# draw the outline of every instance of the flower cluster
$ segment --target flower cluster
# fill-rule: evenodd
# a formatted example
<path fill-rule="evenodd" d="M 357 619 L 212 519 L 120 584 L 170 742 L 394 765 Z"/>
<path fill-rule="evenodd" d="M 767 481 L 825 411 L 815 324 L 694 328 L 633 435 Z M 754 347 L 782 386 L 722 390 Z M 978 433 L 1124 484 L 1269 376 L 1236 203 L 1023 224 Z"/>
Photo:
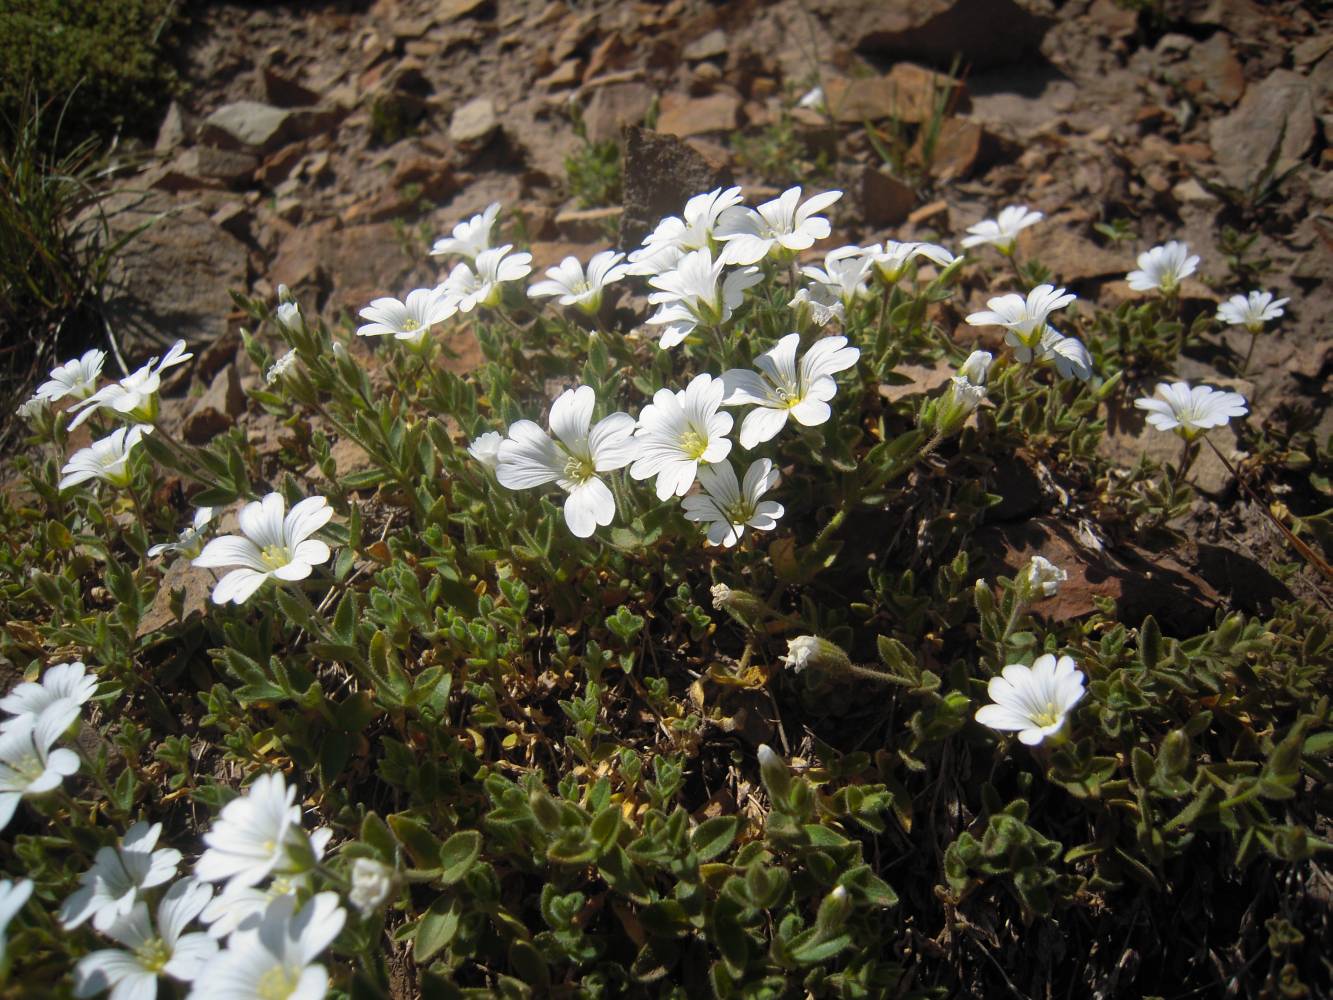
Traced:
<path fill-rule="evenodd" d="M 17 686 L 0 702 L 0 708 L 10 715 L 0 722 L 0 831 L 9 825 L 21 800 L 39 797 L 60 787 L 64 779 L 80 770 L 80 758 L 73 750 L 55 747 L 81 714 L 82 707 L 92 696 L 97 684 L 82 662 L 57 664 L 46 671 L 40 682 L 24 682 Z"/>

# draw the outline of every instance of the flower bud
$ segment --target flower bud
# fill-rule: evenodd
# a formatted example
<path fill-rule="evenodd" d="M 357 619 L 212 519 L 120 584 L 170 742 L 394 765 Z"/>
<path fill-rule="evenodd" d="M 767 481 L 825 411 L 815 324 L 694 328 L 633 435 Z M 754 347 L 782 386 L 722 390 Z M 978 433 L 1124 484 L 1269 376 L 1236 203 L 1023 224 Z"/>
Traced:
<path fill-rule="evenodd" d="M 770 614 L 770 610 L 760 598 L 746 591 L 731 588 L 725 584 L 718 583 L 711 587 L 712 604 L 715 609 L 725 611 L 739 623 L 748 627 L 755 626 Z"/>
<path fill-rule="evenodd" d="M 397 878 L 394 870 L 381 862 L 367 858 L 357 858 L 353 863 L 350 875 L 350 889 L 347 900 L 361 913 L 363 918 L 378 910 L 389 898 L 396 888 Z"/>
<path fill-rule="evenodd" d="M 816 918 L 816 925 L 822 938 L 830 938 L 838 934 L 844 926 L 854 907 L 853 902 L 845 887 L 839 885 L 830 892 L 821 903 Z"/>
<path fill-rule="evenodd" d="M 768 745 L 762 744 L 758 747 L 757 754 L 763 783 L 769 795 L 771 802 L 775 805 L 786 803 L 792 785 L 791 776 L 786 763 Z"/>
<path fill-rule="evenodd" d="M 830 641 L 811 635 L 802 635 L 788 641 L 788 653 L 780 659 L 797 673 L 809 666 L 831 673 L 841 673 L 850 671 L 852 665 L 846 652 Z"/>
<path fill-rule="evenodd" d="M 467 451 L 478 463 L 488 470 L 493 472 L 498 467 L 500 447 L 504 439 L 498 432 L 486 432 L 477 437 L 468 447 Z"/>
<path fill-rule="evenodd" d="M 987 383 L 988 372 L 993 359 L 992 354 L 986 351 L 973 351 L 959 369 L 959 375 L 974 385 L 984 387 Z"/>
<path fill-rule="evenodd" d="M 1059 585 L 1068 579 L 1068 573 L 1041 556 L 1033 556 L 1029 564 L 1021 572 L 1017 581 L 1020 598 L 1027 603 L 1041 598 L 1055 596 L 1059 589 Z"/>

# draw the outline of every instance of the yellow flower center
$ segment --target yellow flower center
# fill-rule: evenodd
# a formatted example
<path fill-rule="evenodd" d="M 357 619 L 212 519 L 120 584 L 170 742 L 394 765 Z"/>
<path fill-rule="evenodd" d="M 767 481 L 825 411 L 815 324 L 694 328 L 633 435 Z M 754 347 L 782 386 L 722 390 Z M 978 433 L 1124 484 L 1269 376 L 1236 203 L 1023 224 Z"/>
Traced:
<path fill-rule="evenodd" d="M 595 467 L 591 460 L 578 456 L 571 455 L 566 462 L 564 470 L 565 478 L 580 484 L 592 479 L 596 473 Z"/>
<path fill-rule="evenodd" d="M 263 973 L 256 985 L 256 996 L 262 1000 L 285 1000 L 292 995 L 300 979 L 299 970 L 284 966 L 274 966 Z"/>
<path fill-rule="evenodd" d="M 1043 710 L 1039 711 L 1032 716 L 1032 721 L 1040 727 L 1045 727 L 1057 724 L 1062 719 L 1062 714 L 1053 701 L 1048 701 Z"/>
<path fill-rule="evenodd" d="M 409 318 L 403 321 L 401 328 L 403 332 L 410 332 L 418 329 L 422 326 L 415 318 Z"/>
<path fill-rule="evenodd" d="M 261 550 L 260 559 L 270 571 L 283 567 L 292 561 L 291 553 L 287 546 L 275 543 L 267 546 Z"/>
<path fill-rule="evenodd" d="M 171 959 L 171 952 L 163 939 L 159 938 L 153 938 L 143 944 L 135 950 L 135 954 L 144 969 L 151 972 L 160 972 Z"/>
<path fill-rule="evenodd" d="M 691 429 L 686 431 L 680 436 L 679 443 L 680 449 L 691 459 L 697 461 L 702 458 L 708 447 L 708 442 L 706 438 L 695 430 Z"/>

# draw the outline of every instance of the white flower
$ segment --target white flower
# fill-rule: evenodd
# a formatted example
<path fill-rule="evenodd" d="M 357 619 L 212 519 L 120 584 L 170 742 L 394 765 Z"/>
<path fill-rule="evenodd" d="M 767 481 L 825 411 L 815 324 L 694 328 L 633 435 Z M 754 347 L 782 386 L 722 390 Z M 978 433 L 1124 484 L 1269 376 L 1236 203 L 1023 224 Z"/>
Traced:
<path fill-rule="evenodd" d="M 7 944 L 7 928 L 12 919 L 26 904 L 34 888 L 33 882 L 27 878 L 16 881 L 0 880 L 0 968 L 4 967 Z"/>
<path fill-rule="evenodd" d="M 23 420 L 30 422 L 34 420 L 49 407 L 49 401 L 34 395 L 18 406 L 15 411 L 16 416 Z"/>
<path fill-rule="evenodd" d="M 153 927 L 146 902 L 139 902 L 126 914 L 102 930 L 126 949 L 101 949 L 81 958 L 74 971 L 76 998 L 87 998 L 112 989 L 112 1000 L 153 1000 L 157 995 L 159 977 L 166 976 L 181 982 L 192 982 L 217 954 L 218 946 L 208 935 L 200 932 L 183 933 L 187 925 L 197 917 L 212 895 L 212 887 L 187 879 L 176 883 L 164 895 L 157 909 L 157 932 Z"/>
<path fill-rule="evenodd" d="M 265 375 L 265 382 L 269 385 L 277 384 L 299 361 L 299 354 L 294 350 L 289 350 L 271 365 Z"/>
<path fill-rule="evenodd" d="M 816 325 L 821 327 L 836 319 L 840 322 L 845 318 L 845 307 L 835 291 L 823 284 L 816 284 L 798 289 L 789 304 L 797 316 L 797 325 L 805 325 L 805 316 Z"/>
<path fill-rule="evenodd" d="M 377 299 L 359 313 L 360 317 L 370 321 L 356 330 L 358 336 L 392 335 L 396 339 L 416 345 L 422 343 L 433 326 L 453 316 L 459 309 L 458 303 L 440 288 L 432 289 L 419 288 L 409 292 L 404 302 L 388 296 Z"/>
<path fill-rule="evenodd" d="M 975 720 L 993 729 L 1018 732 L 1019 741 L 1033 747 L 1062 728 L 1070 711 L 1084 696 L 1084 677 L 1071 657 L 1046 654 L 1037 658 L 1031 668 L 1020 664 L 1013 664 L 1003 667 L 1002 675 L 989 680 L 988 693 L 993 704 L 984 706 L 975 713 Z"/>
<path fill-rule="evenodd" d="M 1193 440 L 1209 429 L 1226 425 L 1231 418 L 1244 416 L 1247 412 L 1247 403 L 1243 396 L 1234 392 L 1215 390 L 1207 386 L 1190 386 L 1186 381 L 1171 384 L 1157 383 L 1154 397 L 1143 397 L 1135 401 L 1135 407 L 1148 411 L 1147 422 L 1158 430 L 1175 432 L 1186 440 Z"/>
<path fill-rule="evenodd" d="M 507 439 L 501 444 L 496 475 L 500 484 L 514 490 L 541 486 L 553 481 L 568 494 L 564 504 L 564 517 L 571 532 L 582 539 L 591 536 L 597 527 L 609 525 L 615 516 L 615 497 L 597 474 L 625 467 L 637 457 L 638 448 L 632 437 L 636 422 L 626 413 L 616 412 L 591 425 L 596 399 L 594 390 L 587 385 L 563 392 L 552 405 L 548 419 L 555 441 L 533 421 L 521 420 L 510 427 Z"/>
<path fill-rule="evenodd" d="M 327 994 L 329 976 L 324 966 L 315 963 L 316 958 L 330 945 L 342 930 L 346 917 L 335 893 L 325 892 L 316 895 L 297 911 L 295 897 L 284 895 L 270 902 L 258 925 L 238 930 L 231 936 L 228 947 L 202 970 L 190 995 L 194 1000 L 319 1000 Z"/>
<path fill-rule="evenodd" d="M 888 284 L 894 284 L 902 277 L 912 259 L 919 257 L 924 257 L 942 267 L 949 265 L 957 258 L 943 246 L 921 242 L 906 242 L 886 241 L 883 245 L 877 244 L 867 248 L 866 252 L 880 276 Z"/>
<path fill-rule="evenodd" d="M 162 374 L 165 370 L 190 360 L 194 354 L 185 352 L 186 342 L 179 339 L 160 360 L 155 357 L 142 367 L 119 381 L 103 388 L 73 407 L 71 412 L 78 411 L 70 425 L 70 429 L 77 427 L 98 409 L 108 407 L 118 413 L 129 415 L 131 419 L 148 423 L 155 422 L 158 409 L 157 393 L 160 388 Z"/>
<path fill-rule="evenodd" d="M 44 672 L 40 682 L 24 682 L 17 685 L 0 702 L 0 709 L 15 717 L 0 722 L 0 733 L 19 723 L 18 719 L 29 715 L 35 723 L 44 713 L 56 706 L 56 711 L 67 714 L 69 704 L 79 708 L 88 701 L 96 690 L 98 683 L 96 676 L 88 673 L 82 661 L 55 664 Z"/>
<path fill-rule="evenodd" d="M 530 273 L 531 254 L 524 252 L 508 256 L 512 244 L 480 251 L 475 260 L 476 271 L 460 261 L 440 287 L 447 296 L 456 303 L 457 310 L 466 313 L 479 306 L 494 307 L 500 300 L 502 283 L 522 279 Z"/>
<path fill-rule="evenodd" d="M 130 454 L 143 438 L 154 430 L 153 426 L 144 424 L 131 427 L 121 427 L 106 437 L 73 454 L 61 470 L 62 477 L 58 484 L 60 491 L 92 479 L 101 479 L 119 487 L 128 487 L 131 478 L 128 463 Z"/>
<path fill-rule="evenodd" d="M 826 96 L 821 86 L 815 86 L 804 94 L 797 102 L 798 107 L 819 111 L 825 110 L 826 105 Z"/>
<path fill-rule="evenodd" d="M 627 274 L 654 276 L 674 269 L 686 253 L 710 247 L 719 216 L 725 211 L 739 204 L 742 200 L 739 186 L 724 189 L 718 188 L 688 199 L 681 217 L 670 216 L 661 220 L 653 232 L 646 237 L 642 246 L 629 254 Z"/>
<path fill-rule="evenodd" d="M 757 209 L 737 205 L 723 212 L 718 221 L 715 234 L 717 239 L 726 243 L 721 257 L 726 263 L 747 265 L 756 263 L 772 252 L 798 252 L 808 249 L 818 240 L 827 238 L 832 230 L 827 218 L 816 215 L 840 199 L 843 192 L 835 190 L 813 195 L 800 205 L 801 187 L 795 186 L 782 193 L 778 198 L 760 205 Z"/>
<path fill-rule="evenodd" d="M 993 360 L 993 356 L 990 352 L 978 350 L 971 353 L 959 369 L 959 376 L 963 377 L 971 384 L 984 387 L 987 383 L 989 370 Z"/>
<path fill-rule="evenodd" d="M 720 610 L 725 609 L 732 600 L 733 590 L 725 584 L 719 583 L 713 585 L 710 589 L 712 604 L 715 609 Z"/>
<path fill-rule="evenodd" d="M 823 338 L 815 342 L 796 366 L 796 353 L 800 339 L 799 333 L 785 335 L 773 348 L 754 359 L 757 370 L 731 369 L 723 373 L 722 380 L 726 388 L 723 406 L 756 405 L 743 420 L 740 435 L 741 446 L 749 449 L 776 436 L 785 425 L 789 416 L 804 426 L 817 426 L 828 420 L 832 412 L 828 404 L 838 390 L 832 374 L 851 368 L 859 358 L 859 349 L 846 346 L 847 338 L 840 336 Z"/>
<path fill-rule="evenodd" d="M 8 825 L 21 798 L 43 794 L 60 786 L 64 778 L 77 772 L 80 765 L 78 755 L 66 748 L 52 749 L 57 740 L 79 715 L 79 706 L 63 700 L 50 706 L 38 717 L 18 716 L 0 736 L 0 831 Z"/>
<path fill-rule="evenodd" d="M 743 300 L 743 292 L 763 279 L 759 268 L 749 267 L 733 270 L 722 279 L 725 265 L 722 260 L 714 261 L 708 247 L 684 254 L 674 269 L 650 278 L 649 283 L 657 290 L 649 295 L 648 303 L 660 306 L 659 310 L 648 319 L 646 323 L 664 326 L 659 345 L 663 350 L 678 345 L 699 325 L 716 327 L 728 320 Z"/>
<path fill-rule="evenodd" d="M 738 542 L 747 526 L 759 530 L 773 530 L 784 511 L 782 504 L 760 498 L 779 483 L 780 475 L 767 458 L 752 463 L 740 484 L 729 461 L 701 468 L 697 475 L 704 492 L 685 496 L 681 501 L 686 520 L 707 524 L 707 544 L 731 547 Z"/>
<path fill-rule="evenodd" d="M 850 659 L 841 647 L 825 639 L 812 635 L 802 635 L 788 640 L 788 653 L 780 658 L 780 662 L 798 673 L 809 667 L 813 667 L 830 672 L 847 671 L 851 666 Z"/>
<path fill-rule="evenodd" d="M 1033 348 L 1020 344 L 1015 346 L 1014 353 L 1017 360 L 1026 363 L 1032 361 L 1053 363 L 1062 378 L 1076 377 L 1085 381 L 1092 375 L 1092 359 L 1083 343 L 1076 338 L 1064 336 L 1052 327 L 1047 326 L 1037 347 Z"/>
<path fill-rule="evenodd" d="M 353 861 L 350 877 L 351 888 L 347 900 L 365 917 L 379 909 L 389 898 L 396 886 L 396 872 L 391 868 L 378 861 L 362 857 Z"/>
<path fill-rule="evenodd" d="M 628 265 L 621 263 L 625 254 L 616 251 L 608 250 L 595 254 L 589 262 L 586 275 L 580 261 L 575 256 L 567 256 L 559 265 L 546 270 L 547 280 L 537 282 L 530 286 L 527 294 L 532 298 L 558 296 L 559 305 L 577 307 L 589 315 L 594 315 L 600 310 L 605 286 L 628 275 Z"/>
<path fill-rule="evenodd" d="M 79 401 L 93 395 L 106 356 L 105 352 L 97 349 L 90 349 L 79 358 L 65 362 L 51 371 L 49 380 L 39 385 L 34 396 L 52 403 L 69 396 Z"/>
<path fill-rule="evenodd" d="M 204 531 L 213 516 L 213 507 L 204 506 L 196 509 L 191 525 L 181 531 L 176 542 L 155 544 L 147 550 L 147 556 L 154 557 L 171 552 L 179 553 L 188 558 L 194 558 L 200 553 Z"/>
<path fill-rule="evenodd" d="M 290 875 L 277 875 L 263 888 L 239 885 L 235 882 L 227 884 L 200 914 L 200 921 L 208 926 L 208 934 L 216 940 L 221 940 L 239 929 L 249 929 L 259 925 L 270 902 L 282 896 L 297 898 L 308 893 L 314 884 L 310 873 Z"/>
<path fill-rule="evenodd" d="M 1057 594 L 1060 584 L 1068 580 L 1068 573 L 1040 555 L 1032 557 L 1028 565 L 1022 570 L 1018 582 L 1021 593 L 1026 601 L 1040 597 L 1051 597 Z"/>
<path fill-rule="evenodd" d="M 74 929 L 91 918 L 96 929 L 103 931 L 120 918 L 129 914 L 141 891 L 166 883 L 174 877 L 181 858 L 180 852 L 172 848 L 154 849 L 163 827 L 160 823 L 150 825 L 141 821 L 131 826 L 122 837 L 119 847 L 102 847 L 97 851 L 92 868 L 80 876 L 80 887 L 65 900 L 60 909 L 60 920 L 66 930 Z"/>
<path fill-rule="evenodd" d="M 1283 307 L 1289 300 L 1288 298 L 1274 299 L 1273 293 L 1266 291 L 1252 291 L 1247 295 L 1235 295 L 1218 307 L 1217 320 L 1232 325 L 1243 325 L 1252 333 L 1257 333 L 1262 330 L 1264 324 L 1285 314 Z"/>
<path fill-rule="evenodd" d="M 472 457 L 488 470 L 494 472 L 498 466 L 500 447 L 504 439 L 498 432 L 484 432 L 470 444 L 467 450 Z"/>
<path fill-rule="evenodd" d="M 845 246 L 831 251 L 826 255 L 824 267 L 808 265 L 801 267 L 801 273 L 814 282 L 813 288 L 821 298 L 837 298 L 849 310 L 856 299 L 870 295 L 868 280 L 874 260 L 867 250 L 857 246 Z"/>
<path fill-rule="evenodd" d="M 298 502 L 284 516 L 285 502 L 281 494 L 275 492 L 245 506 L 237 519 L 243 536 L 228 535 L 213 539 L 193 561 L 192 566 L 204 568 L 240 566 L 222 577 L 212 592 L 213 603 L 244 603 L 270 577 L 285 581 L 298 581 L 309 577 L 313 567 L 327 561 L 332 553 L 326 543 L 310 537 L 332 519 L 333 513 L 325 498 L 316 495 Z"/>
<path fill-rule="evenodd" d="M 1169 294 L 1175 291 L 1183 279 L 1195 272 L 1200 259 L 1198 255 L 1189 255 L 1189 247 L 1185 242 L 1171 241 L 1140 254 L 1137 259 L 1138 269 L 1130 272 L 1126 278 L 1130 288 L 1139 291 L 1151 291 L 1156 290 Z"/>
<path fill-rule="evenodd" d="M 995 220 L 986 219 L 967 228 L 967 232 L 971 234 L 962 239 L 961 246 L 965 249 L 992 243 L 1001 254 L 1010 255 L 1014 252 L 1018 232 L 1040 221 L 1043 217 L 1042 213 L 1028 210 L 1027 205 L 1008 206 L 1000 212 Z"/>
<path fill-rule="evenodd" d="M 296 788 L 287 786 L 280 771 L 257 777 L 242 796 L 226 804 L 204 841 L 207 847 L 195 865 L 195 877 L 208 882 L 228 881 L 228 887 L 252 887 L 272 874 L 290 875 L 301 873 L 321 856 L 331 830 L 319 830 L 308 836 L 301 827 L 301 809 L 295 804 Z"/>
<path fill-rule="evenodd" d="M 281 301 L 277 308 L 275 314 L 277 321 L 284 327 L 292 331 L 299 331 L 304 325 L 299 306 L 295 301 Z M 280 286 L 280 293 L 285 290 L 285 286 Z"/>
<path fill-rule="evenodd" d="M 988 309 L 970 314 L 965 319 L 971 325 L 998 325 L 1007 329 L 1006 342 L 1016 347 L 1027 347 L 1031 349 L 1038 347 L 1046 330 L 1049 314 L 1074 302 L 1077 297 L 1049 284 L 1041 284 L 1032 289 L 1025 297 L 1017 292 L 989 299 L 987 303 Z"/>
<path fill-rule="evenodd" d="M 684 495 L 693 485 L 700 463 L 719 463 L 730 453 L 731 443 L 725 436 L 732 428 L 733 418 L 728 414 L 718 412 L 726 389 L 722 381 L 707 374 L 699 374 L 691 381 L 685 390 L 674 392 L 664 388 L 654 394 L 653 401 L 640 414 L 634 439 L 639 443 L 639 454 L 630 468 L 630 476 L 639 480 L 656 476 L 656 493 L 660 500 Z"/>
<path fill-rule="evenodd" d="M 452 231 L 452 236 L 438 238 L 430 251 L 431 255 L 438 256 L 450 254 L 458 254 L 474 259 L 483 251 L 490 248 L 491 230 L 501 208 L 500 203 L 492 202 L 483 212 L 457 224 Z"/>

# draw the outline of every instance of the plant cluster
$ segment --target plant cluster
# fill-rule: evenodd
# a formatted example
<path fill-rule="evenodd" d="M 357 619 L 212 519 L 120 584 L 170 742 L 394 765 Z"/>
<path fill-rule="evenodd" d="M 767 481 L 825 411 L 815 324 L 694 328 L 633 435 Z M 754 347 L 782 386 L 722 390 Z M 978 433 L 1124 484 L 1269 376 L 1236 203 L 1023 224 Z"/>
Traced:
<path fill-rule="evenodd" d="M 1031 264 L 968 320 L 985 342 L 956 345 L 936 323 L 975 261 L 923 242 L 841 246 L 808 263 L 841 193 L 791 190 L 751 208 L 736 187 L 698 194 L 634 249 L 566 259 L 531 284 L 532 256 L 499 239 L 500 205 L 459 224 L 431 248 L 448 266 L 437 285 L 368 303 L 356 331 L 330 331 L 282 291 L 277 305 L 239 300 L 257 325 L 245 346 L 265 379 L 250 395 L 283 425 L 280 452 L 260 453 L 241 428 L 198 448 L 175 439 L 158 405 L 163 373 L 190 360 L 184 344 L 105 386 L 95 352 L 61 366 L 23 409 L 32 433 L 24 489 L 0 502 L 1 651 L 26 677 L 0 704 L 0 808 L 7 823 L 0 905 L 13 975 L 81 996 L 152 997 L 162 984 L 195 997 L 472 996 L 937 997 L 1047 982 L 1055 992 L 1111 984 L 1124 972 L 1110 937 L 1144 955 L 1143 988 L 1214 982 L 1212 956 L 1252 992 L 1317 990 L 1329 975 L 1313 901 L 1295 887 L 1323 876 L 1333 731 L 1327 696 L 1332 647 L 1326 617 L 1304 602 L 1279 603 L 1262 617 L 1227 611 L 1197 635 L 1166 636 L 1154 618 L 1125 623 L 1110 599 L 1085 618 L 1056 623 L 1043 613 L 1075 568 L 1032 557 L 1012 577 L 986 558 L 977 534 L 996 503 L 997 467 L 1019 455 L 1058 471 L 1052 495 L 1096 497 L 1126 521 L 1188 502 L 1188 459 L 1208 431 L 1247 413 L 1238 395 L 1172 382 L 1138 404 L 1186 448 L 1181 463 L 1110 490 L 1095 451 L 1103 408 L 1131 396 L 1099 325 Z M 1157 322 L 1169 323 L 1187 250 L 1167 246 L 1141 258 Z M 1041 217 L 1018 205 L 972 228 L 964 246 L 1014 262 L 1014 234 Z M 475 333 L 485 361 L 465 376 L 443 366 L 440 331 L 464 323 Z M 901 395 L 907 365 L 934 367 L 943 385 Z M 356 445 L 361 467 L 341 468 L 335 440 Z M 93 430 L 89 447 L 71 446 L 74 423 Z M 1243 311 L 1261 325 L 1272 303 Z"/>

